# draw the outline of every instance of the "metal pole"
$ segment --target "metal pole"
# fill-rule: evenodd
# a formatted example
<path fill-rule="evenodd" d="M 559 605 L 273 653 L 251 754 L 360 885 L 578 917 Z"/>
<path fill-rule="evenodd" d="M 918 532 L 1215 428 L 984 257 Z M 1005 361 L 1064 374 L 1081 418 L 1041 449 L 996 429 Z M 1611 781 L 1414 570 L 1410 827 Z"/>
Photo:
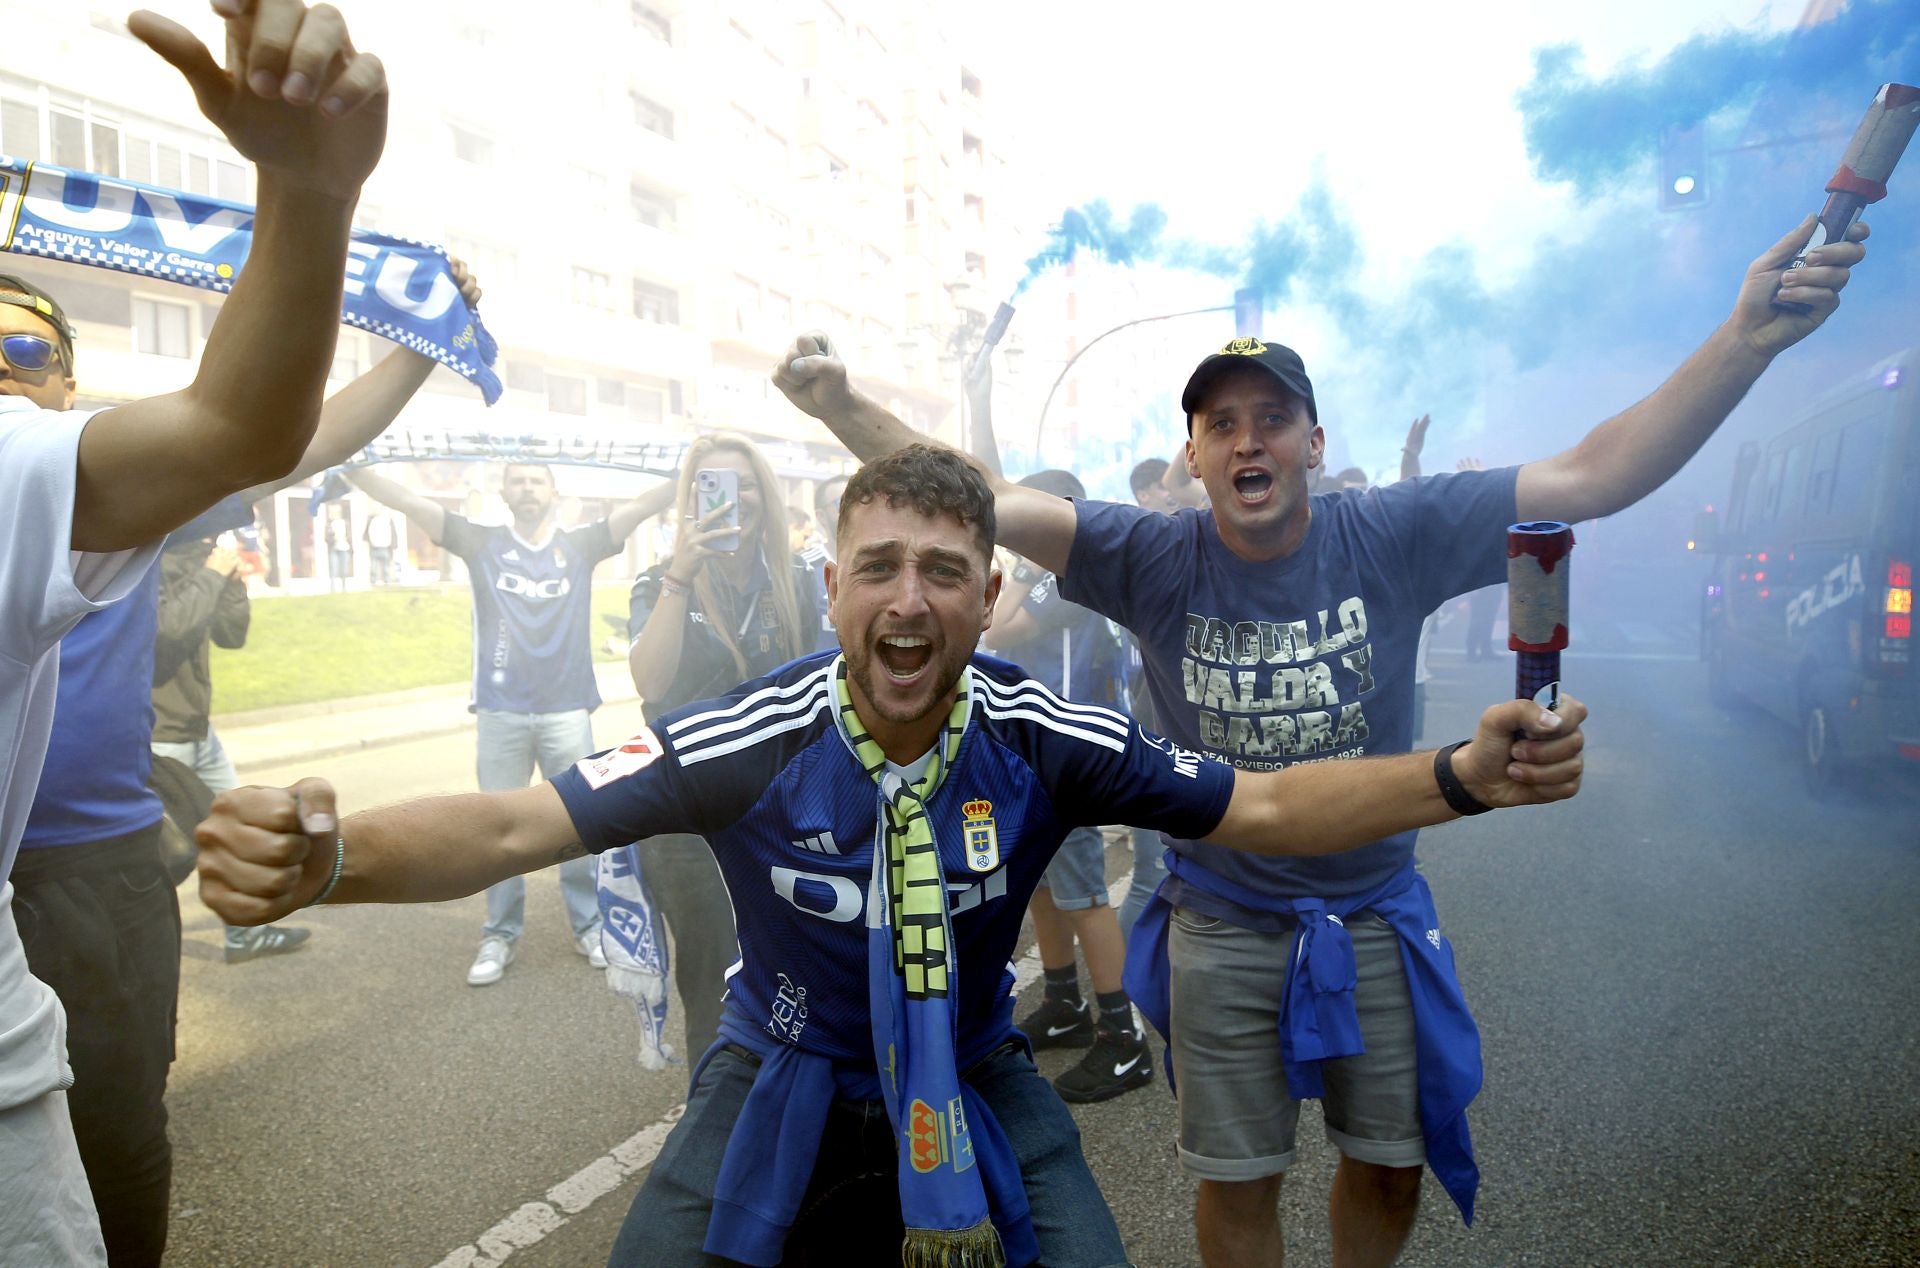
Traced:
<path fill-rule="evenodd" d="M 1235 311 L 1235 305 L 1225 305 L 1146 317 L 1124 322 L 1101 333 L 1068 359 L 1051 386 L 1039 414 L 1034 435 L 1035 456 L 1038 460 L 1046 415 L 1057 390 L 1078 360 L 1108 336 L 1138 325 L 1200 314 Z"/>

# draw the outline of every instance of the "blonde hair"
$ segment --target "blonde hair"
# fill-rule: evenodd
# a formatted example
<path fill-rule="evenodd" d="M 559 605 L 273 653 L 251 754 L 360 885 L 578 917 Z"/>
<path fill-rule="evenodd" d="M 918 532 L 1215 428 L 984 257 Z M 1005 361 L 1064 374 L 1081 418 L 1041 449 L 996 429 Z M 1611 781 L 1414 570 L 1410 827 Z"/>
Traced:
<path fill-rule="evenodd" d="M 690 518 L 695 506 L 695 474 L 715 451 L 735 452 L 747 460 L 759 489 L 762 510 L 758 545 L 769 577 L 769 592 L 789 656 L 800 656 L 812 650 L 808 625 L 802 622 L 794 580 L 784 490 L 760 449 L 744 435 L 722 431 L 700 435 L 689 445 L 678 480 L 678 514 Z M 694 599 L 708 624 L 730 652 L 743 679 L 751 672 L 736 630 L 719 617 L 718 594 L 709 568 L 702 568 L 693 581 Z"/>

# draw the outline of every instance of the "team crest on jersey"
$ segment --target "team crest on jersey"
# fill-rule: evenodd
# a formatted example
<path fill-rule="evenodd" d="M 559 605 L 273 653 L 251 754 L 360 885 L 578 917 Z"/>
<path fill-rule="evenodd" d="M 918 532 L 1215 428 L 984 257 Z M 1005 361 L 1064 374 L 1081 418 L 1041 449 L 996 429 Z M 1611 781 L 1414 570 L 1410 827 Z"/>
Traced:
<path fill-rule="evenodd" d="M 989 874 L 1001 864 L 991 801 L 976 799 L 963 804 L 963 837 L 965 844 L 967 865 L 972 872 Z"/>
<path fill-rule="evenodd" d="M 662 746 L 651 730 L 645 728 L 615 749 L 576 762 L 576 767 L 591 789 L 598 790 L 616 780 L 632 775 L 645 768 L 663 753 Z"/>

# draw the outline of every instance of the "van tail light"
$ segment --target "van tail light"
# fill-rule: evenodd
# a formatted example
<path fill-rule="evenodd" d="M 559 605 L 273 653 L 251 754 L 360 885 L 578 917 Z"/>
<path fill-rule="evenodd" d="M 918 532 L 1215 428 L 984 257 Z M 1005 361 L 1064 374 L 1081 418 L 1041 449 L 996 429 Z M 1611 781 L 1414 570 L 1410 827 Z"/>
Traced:
<path fill-rule="evenodd" d="M 1911 657 L 1913 609 L 1913 568 L 1910 561 L 1889 558 L 1886 569 L 1886 582 L 1878 616 L 1881 625 L 1877 661 L 1885 676 L 1903 676 Z"/>

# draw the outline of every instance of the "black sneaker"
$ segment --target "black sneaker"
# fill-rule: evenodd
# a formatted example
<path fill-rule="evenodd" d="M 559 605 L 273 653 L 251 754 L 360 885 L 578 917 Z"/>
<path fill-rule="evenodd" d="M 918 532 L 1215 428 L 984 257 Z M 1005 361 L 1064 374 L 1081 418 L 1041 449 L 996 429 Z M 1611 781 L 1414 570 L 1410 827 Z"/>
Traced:
<path fill-rule="evenodd" d="M 1018 1028 L 1027 1035 L 1033 1049 L 1064 1048 L 1087 1048 L 1094 1043 L 1094 1021 L 1084 998 L 1076 1005 L 1054 998 L 1045 998 L 1041 1004 L 1018 1023 Z"/>
<path fill-rule="evenodd" d="M 1054 1080 L 1055 1089 L 1063 1100 L 1072 1103 L 1089 1103 L 1108 1100 L 1150 1083 L 1153 1077 L 1151 1056 L 1143 1034 L 1137 1030 L 1124 1032 L 1101 1027 L 1090 1052 L 1077 1065 Z"/>
<path fill-rule="evenodd" d="M 288 953 L 296 950 L 310 938 L 310 929 L 267 925 L 241 931 L 238 942 L 230 940 L 225 944 L 225 962 L 229 964 L 242 963 L 255 958 Z"/>

